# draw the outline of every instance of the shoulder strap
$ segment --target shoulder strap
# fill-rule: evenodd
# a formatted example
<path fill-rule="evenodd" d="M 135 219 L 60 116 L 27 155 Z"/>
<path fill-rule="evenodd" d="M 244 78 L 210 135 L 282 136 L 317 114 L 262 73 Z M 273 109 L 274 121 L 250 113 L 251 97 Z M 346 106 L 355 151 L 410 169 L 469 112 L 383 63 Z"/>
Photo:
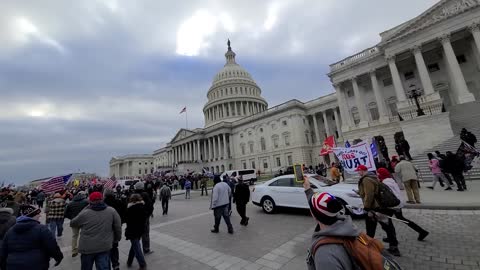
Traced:
<path fill-rule="evenodd" d="M 326 237 L 319 240 L 313 245 L 312 252 L 311 251 L 313 257 L 315 254 L 318 248 L 323 245 L 332 244 L 337 244 L 344 245 L 344 239 L 340 238 L 330 237 Z"/>

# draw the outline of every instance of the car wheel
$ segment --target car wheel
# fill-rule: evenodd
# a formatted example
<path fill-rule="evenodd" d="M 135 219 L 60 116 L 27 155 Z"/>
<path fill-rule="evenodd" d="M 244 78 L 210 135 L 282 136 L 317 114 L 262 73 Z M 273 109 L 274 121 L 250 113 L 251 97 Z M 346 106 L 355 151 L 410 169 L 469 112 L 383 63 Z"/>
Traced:
<path fill-rule="evenodd" d="M 268 197 L 264 197 L 261 202 L 262 208 L 265 213 L 269 214 L 273 214 L 275 211 L 275 204 L 272 198 Z"/>

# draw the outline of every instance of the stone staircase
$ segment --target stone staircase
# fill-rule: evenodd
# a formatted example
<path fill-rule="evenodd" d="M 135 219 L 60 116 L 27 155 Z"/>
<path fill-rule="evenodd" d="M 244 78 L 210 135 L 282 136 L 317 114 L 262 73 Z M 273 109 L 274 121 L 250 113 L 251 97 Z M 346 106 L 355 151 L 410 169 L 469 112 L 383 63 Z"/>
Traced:
<path fill-rule="evenodd" d="M 428 161 L 427 154 L 437 150 L 444 154 L 447 151 L 451 151 L 455 153 L 460 145 L 461 141 L 459 135 L 462 128 L 465 128 L 474 134 L 480 142 L 480 102 L 477 101 L 455 106 L 450 109 L 450 119 L 453 131 L 455 136 L 430 149 L 419 155 L 413 157 L 413 162 L 419 170 L 421 180 L 426 181 L 432 181 L 433 179 L 432 175 L 428 166 Z M 466 180 L 480 180 L 480 168 L 476 168 L 469 171 L 465 176 Z M 480 143 L 477 143 L 477 148 L 479 148 Z"/>

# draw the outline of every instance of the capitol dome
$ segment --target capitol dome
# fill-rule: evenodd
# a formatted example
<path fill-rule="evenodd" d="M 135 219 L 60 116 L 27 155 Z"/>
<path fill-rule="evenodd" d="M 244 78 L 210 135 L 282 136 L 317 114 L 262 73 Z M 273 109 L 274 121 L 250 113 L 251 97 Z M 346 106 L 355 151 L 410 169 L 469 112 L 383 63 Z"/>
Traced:
<path fill-rule="evenodd" d="M 236 63 L 235 58 L 236 54 L 232 50 L 230 46 L 230 41 L 228 41 L 228 50 L 225 54 L 226 59 L 226 63 L 222 69 L 215 75 L 211 86 L 207 94 L 208 101 L 205 105 L 203 110 L 205 118 L 205 126 L 207 127 L 223 121 L 232 122 L 245 117 L 267 110 L 268 106 L 267 102 L 261 97 L 261 90 L 247 71 L 242 67 Z"/>

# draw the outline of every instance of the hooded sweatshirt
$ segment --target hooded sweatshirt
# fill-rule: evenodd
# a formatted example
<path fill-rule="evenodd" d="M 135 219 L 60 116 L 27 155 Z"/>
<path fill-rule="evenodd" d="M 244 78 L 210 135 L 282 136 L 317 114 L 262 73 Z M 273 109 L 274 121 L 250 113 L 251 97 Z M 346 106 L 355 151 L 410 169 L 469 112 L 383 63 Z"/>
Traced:
<path fill-rule="evenodd" d="M 65 212 L 65 217 L 71 220 L 72 219 L 76 217 L 88 204 L 88 202 L 85 195 L 81 193 L 78 194 L 74 196 L 72 203 L 71 201 L 66 207 Z"/>

